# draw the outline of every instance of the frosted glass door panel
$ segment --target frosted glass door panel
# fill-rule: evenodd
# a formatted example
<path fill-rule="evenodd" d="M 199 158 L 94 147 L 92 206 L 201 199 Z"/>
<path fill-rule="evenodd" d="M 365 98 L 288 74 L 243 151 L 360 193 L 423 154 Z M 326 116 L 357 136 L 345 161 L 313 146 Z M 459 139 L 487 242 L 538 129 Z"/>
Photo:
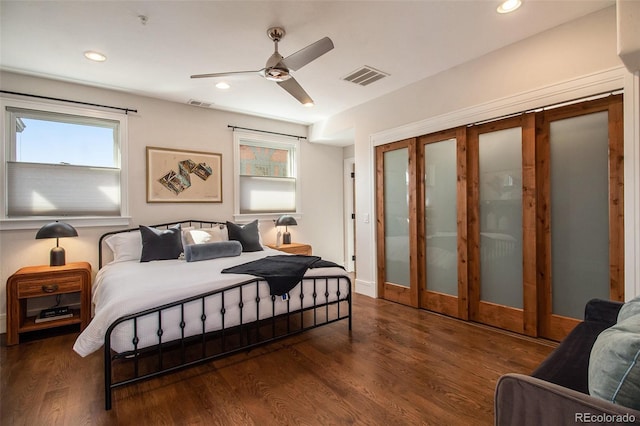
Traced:
<path fill-rule="evenodd" d="M 480 255 L 480 279 L 481 285 L 480 298 L 484 301 L 521 309 L 523 305 L 522 228 L 522 129 L 518 127 L 494 132 L 480 134 L 479 139 Z"/>
<path fill-rule="evenodd" d="M 409 202 L 409 186 L 409 152 L 407 148 L 384 152 L 384 204 L 385 256 L 385 273 L 387 282 L 410 288 Z"/>
<path fill-rule="evenodd" d="M 584 314 L 584 307 L 587 301 L 593 298 L 609 299 L 609 227 L 608 210 L 609 206 L 608 191 L 608 112 L 600 112 L 552 122 L 550 126 L 551 210 L 552 296 L 552 312 L 558 315 L 581 319 Z"/>
<path fill-rule="evenodd" d="M 457 176 L 456 153 L 456 139 L 450 139 L 425 145 L 425 213 L 426 235 L 426 284 L 428 290 L 455 296 L 458 294 L 457 247 Z"/>

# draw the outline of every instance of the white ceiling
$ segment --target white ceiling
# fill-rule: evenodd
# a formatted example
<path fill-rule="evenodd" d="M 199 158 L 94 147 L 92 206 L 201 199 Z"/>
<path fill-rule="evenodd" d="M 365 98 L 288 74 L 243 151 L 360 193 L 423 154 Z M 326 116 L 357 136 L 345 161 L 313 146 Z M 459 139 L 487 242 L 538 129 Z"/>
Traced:
<path fill-rule="evenodd" d="M 527 37 L 614 4 L 615 0 L 567 0 L 559 1 L 525 0 L 520 10 L 508 15 L 496 14 L 497 0 L 365 1 L 70 1 L 12 1 L 0 0 L 0 69 L 103 87 L 184 103 L 194 100 L 211 103 L 212 107 L 304 123 L 313 123 Z M 336 48 L 292 74 L 315 101 L 316 107 L 306 109 L 276 84 L 253 74 L 224 79 L 233 86 L 225 92 L 214 87 L 215 79 L 189 79 L 192 74 L 261 69 L 273 51 L 273 44 L 265 32 L 271 26 L 283 26 L 287 33 L 279 46 L 280 53 L 286 56 L 325 36 L 333 40 Z M 342 81 L 343 77 L 365 64 L 391 75 L 365 87 Z M 103 63 L 89 62 L 82 54 L 88 50 L 98 50 L 109 58 Z M 148 18 L 146 24 L 141 23 L 140 14 Z"/>

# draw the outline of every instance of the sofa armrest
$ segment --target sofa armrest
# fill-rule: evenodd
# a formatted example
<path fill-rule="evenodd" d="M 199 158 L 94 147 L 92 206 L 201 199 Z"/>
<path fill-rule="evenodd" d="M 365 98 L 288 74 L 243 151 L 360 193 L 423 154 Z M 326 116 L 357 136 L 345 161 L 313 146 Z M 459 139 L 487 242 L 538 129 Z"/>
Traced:
<path fill-rule="evenodd" d="M 624 303 L 620 302 L 600 299 L 592 299 L 585 305 L 585 315 L 584 320 L 589 321 L 602 322 L 608 324 L 609 328 L 617 323 L 617 316 Z"/>
<path fill-rule="evenodd" d="M 518 425 L 523 426 L 533 426 L 557 424 L 567 425 L 588 423 L 595 424 L 640 424 L 640 411 L 631 409 L 532 377 L 519 374 L 506 374 L 499 379 L 496 386 L 495 399 L 495 426 L 502 426 Z"/>

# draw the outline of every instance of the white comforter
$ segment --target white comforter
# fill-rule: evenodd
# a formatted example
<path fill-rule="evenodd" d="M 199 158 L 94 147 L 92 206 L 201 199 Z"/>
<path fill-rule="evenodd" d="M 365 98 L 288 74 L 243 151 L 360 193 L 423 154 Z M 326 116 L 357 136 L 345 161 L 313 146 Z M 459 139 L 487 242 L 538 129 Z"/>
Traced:
<path fill-rule="evenodd" d="M 268 256 L 284 253 L 264 247 L 264 251 L 244 253 L 236 257 L 222 258 L 190 263 L 183 260 L 170 260 L 141 263 L 137 261 L 111 263 L 102 268 L 98 273 L 92 290 L 95 315 L 88 326 L 77 339 L 72 349 L 83 357 L 103 347 L 105 332 L 111 323 L 122 316 L 138 312 L 178 300 L 226 287 L 255 277 L 243 274 L 221 274 L 222 269 Z M 139 322 L 138 335 L 140 339 L 139 347 L 157 343 L 157 316 Z M 112 337 L 112 348 L 119 352 L 131 349 L 132 326 L 117 326 Z M 164 342 L 177 337 L 180 331 L 177 325 L 180 321 L 178 308 L 174 308 L 172 313 L 163 313 Z M 309 269 L 305 276 L 346 275 L 343 269 L 337 267 Z M 186 332 L 192 334 L 198 333 L 203 324 L 199 319 L 201 311 L 194 307 L 192 317 L 187 323 Z M 211 319 L 207 325 L 207 330 L 220 329 L 219 307 L 211 303 L 207 315 Z M 238 311 L 239 296 L 236 301 L 225 300 L 225 325 L 227 326 L 234 321 L 234 310 Z M 267 284 L 260 284 L 260 298 L 271 303 Z M 244 304 L 255 304 L 256 293 L 243 295 Z M 290 293 L 292 303 L 297 300 L 299 306 L 299 285 Z M 282 312 L 286 311 L 286 302 L 277 300 L 280 305 L 278 311 Z M 243 311 L 243 321 L 248 323 L 251 309 L 247 309 L 248 314 Z M 266 310 L 260 312 L 260 318 L 266 317 L 272 314 Z M 346 294 L 349 290 L 341 288 L 342 294 Z M 304 300 L 306 305 L 311 300 Z M 331 299 L 337 298 L 333 294 Z"/>

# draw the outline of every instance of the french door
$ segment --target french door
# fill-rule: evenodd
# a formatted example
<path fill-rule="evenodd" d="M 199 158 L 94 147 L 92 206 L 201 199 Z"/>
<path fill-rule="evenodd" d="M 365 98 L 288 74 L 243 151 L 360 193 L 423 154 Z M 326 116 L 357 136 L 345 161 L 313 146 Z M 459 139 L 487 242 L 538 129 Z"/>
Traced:
<path fill-rule="evenodd" d="M 469 129 L 469 174 L 470 178 L 469 195 L 469 299 L 470 319 L 520 333 L 536 335 L 536 297 L 535 172 L 535 117 L 531 113 L 520 116 L 476 126 Z"/>
<path fill-rule="evenodd" d="M 416 139 L 414 138 L 376 147 L 377 220 L 378 294 L 383 298 L 418 308 L 417 225 L 415 218 L 416 206 L 416 160 L 415 155 Z"/>
<path fill-rule="evenodd" d="M 537 155 L 538 203 L 538 233 L 540 240 L 538 247 L 538 299 L 540 308 L 539 323 L 540 336 L 560 341 L 583 317 L 585 303 L 592 298 L 624 301 L 624 236 L 623 157 L 622 94 L 594 101 L 544 111 L 538 116 Z"/>
<path fill-rule="evenodd" d="M 560 340 L 581 320 L 586 302 L 595 297 L 614 300 L 624 300 L 623 167 L 622 96 L 618 95 L 431 134 L 376 147 L 378 290 L 380 297 L 525 334 Z"/>
<path fill-rule="evenodd" d="M 418 238 L 419 304 L 423 308 L 463 319 L 468 319 L 467 258 L 467 249 L 464 243 L 467 239 L 467 178 L 466 174 L 467 156 L 466 128 L 462 127 L 448 131 L 436 133 L 418 138 L 418 174 L 417 203 L 419 207 L 417 216 Z"/>

